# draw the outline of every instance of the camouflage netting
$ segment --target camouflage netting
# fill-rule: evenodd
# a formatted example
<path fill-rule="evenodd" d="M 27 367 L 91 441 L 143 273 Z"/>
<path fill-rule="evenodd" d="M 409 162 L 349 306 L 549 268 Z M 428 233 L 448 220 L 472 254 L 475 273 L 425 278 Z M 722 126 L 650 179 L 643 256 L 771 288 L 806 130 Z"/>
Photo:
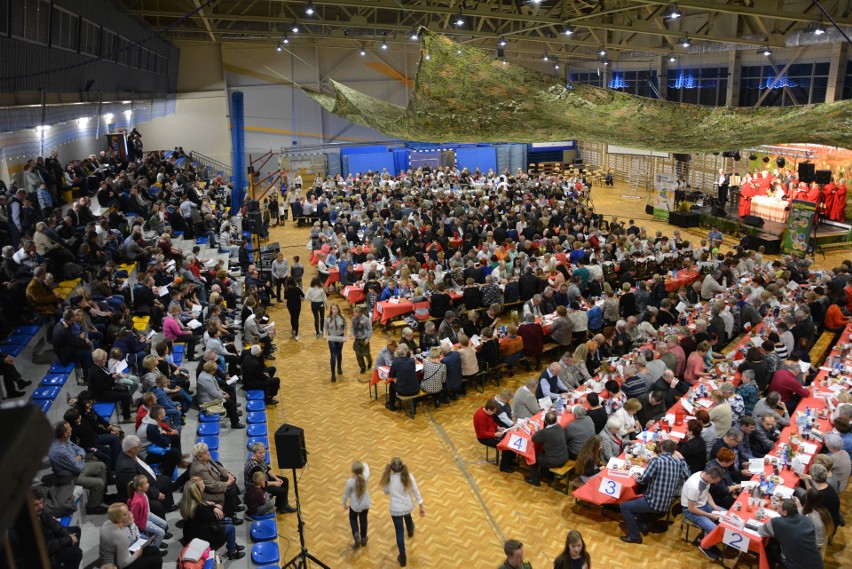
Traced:
<path fill-rule="evenodd" d="M 504 65 L 490 54 L 423 30 L 423 53 L 430 54 L 430 59 L 421 58 L 414 91 L 406 108 L 383 102 L 331 80 L 334 96 L 304 90 L 328 111 L 397 139 L 428 142 L 541 142 L 574 139 L 615 144 L 669 152 L 701 153 L 752 147 L 766 144 L 811 143 L 852 148 L 852 100 L 811 106 L 750 108 L 715 108 L 656 100 L 585 85 L 566 89 L 560 79 L 511 64 Z"/>

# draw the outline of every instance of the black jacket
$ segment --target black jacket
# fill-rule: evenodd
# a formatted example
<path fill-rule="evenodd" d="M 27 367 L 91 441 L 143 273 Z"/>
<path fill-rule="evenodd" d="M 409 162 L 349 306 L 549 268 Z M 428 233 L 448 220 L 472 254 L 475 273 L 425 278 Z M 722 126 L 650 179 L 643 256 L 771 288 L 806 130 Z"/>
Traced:
<path fill-rule="evenodd" d="M 70 328 L 65 326 L 62 319 L 55 326 L 53 332 L 53 345 L 54 351 L 63 365 L 67 365 L 73 361 L 72 351 L 76 349 L 84 349 L 89 350 L 90 346 L 85 340 L 73 334 Z"/>
<path fill-rule="evenodd" d="M 51 558 L 64 548 L 72 546 L 71 535 L 68 530 L 55 519 L 43 511 L 38 516 L 45 542 L 45 546 L 48 556 Z"/>
<path fill-rule="evenodd" d="M 119 386 L 119 385 L 112 376 L 103 369 L 95 365 L 90 370 L 88 379 L 90 389 L 96 401 L 97 400 L 102 399 L 102 396 L 109 391 L 113 391 L 113 387 Z"/>
<path fill-rule="evenodd" d="M 262 360 L 249 353 L 245 355 L 241 364 L 243 384 L 246 390 L 259 389 L 264 389 L 265 382 L 269 379 L 266 374 L 267 369 Z"/>
<path fill-rule="evenodd" d="M 217 520 L 213 507 L 205 503 L 201 503 L 196 506 L 195 514 L 193 518 L 184 520 L 183 535 L 183 543 L 187 544 L 195 538 L 201 539 L 210 543 L 210 547 L 215 550 L 220 548 L 226 543 L 224 524 Z"/>
<path fill-rule="evenodd" d="M 153 477 L 134 459 L 123 452 L 118 455 L 115 468 L 117 497 L 120 502 L 127 502 L 128 498 L 127 491 L 128 485 L 136 475 L 141 474 L 145 475 L 149 483 L 149 488 L 146 494 L 150 501 L 158 501 L 159 495 L 161 491 L 157 484 L 157 479 Z"/>

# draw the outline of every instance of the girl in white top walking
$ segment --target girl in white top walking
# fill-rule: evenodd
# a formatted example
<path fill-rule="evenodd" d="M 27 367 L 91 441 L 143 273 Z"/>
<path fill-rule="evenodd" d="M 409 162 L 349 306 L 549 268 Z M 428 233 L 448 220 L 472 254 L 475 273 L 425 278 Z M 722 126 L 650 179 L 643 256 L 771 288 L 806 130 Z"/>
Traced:
<path fill-rule="evenodd" d="M 395 529 L 397 545 L 399 550 L 398 561 L 401 567 L 405 567 L 407 563 L 403 529 L 403 522 L 409 538 L 413 537 L 415 528 L 411 513 L 414 508 L 414 500 L 419 506 L 419 512 L 421 517 L 426 515 L 422 497 L 417 487 L 414 476 L 410 474 L 408 468 L 399 457 L 394 457 L 386 467 L 382 476 L 381 485 L 384 493 L 390 497 L 390 512 Z"/>
<path fill-rule="evenodd" d="M 370 474 L 369 465 L 356 460 L 351 467 L 352 476 L 346 482 L 342 503 L 344 510 L 349 510 L 349 519 L 354 541 L 353 548 L 356 549 L 361 546 L 366 546 L 368 525 L 367 516 L 372 502 L 367 484 Z M 350 504 L 347 506 L 347 499 Z"/>

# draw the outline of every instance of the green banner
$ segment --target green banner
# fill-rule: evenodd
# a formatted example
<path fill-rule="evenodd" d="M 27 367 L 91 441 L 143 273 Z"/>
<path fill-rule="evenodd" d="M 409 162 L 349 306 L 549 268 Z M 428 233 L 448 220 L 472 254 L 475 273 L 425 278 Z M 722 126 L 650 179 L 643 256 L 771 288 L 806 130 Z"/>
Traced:
<path fill-rule="evenodd" d="M 814 202 L 798 200 L 794 200 L 791 204 L 791 209 L 788 226 L 783 245 L 784 251 L 788 253 L 795 252 L 803 255 L 806 253 L 812 253 L 813 249 L 812 237 L 815 218 L 816 206 Z"/>

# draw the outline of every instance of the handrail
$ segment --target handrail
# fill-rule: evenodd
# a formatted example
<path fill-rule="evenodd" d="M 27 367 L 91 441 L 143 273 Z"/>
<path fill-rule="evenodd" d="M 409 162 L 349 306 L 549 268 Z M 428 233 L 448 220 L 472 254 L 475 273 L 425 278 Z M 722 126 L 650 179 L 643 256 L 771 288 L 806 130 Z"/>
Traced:
<path fill-rule="evenodd" d="M 190 152 L 190 157 L 193 161 L 198 162 L 199 165 L 206 165 L 212 173 L 221 171 L 224 177 L 229 178 L 233 175 L 232 167 L 229 165 L 214 159 L 195 151 Z"/>

